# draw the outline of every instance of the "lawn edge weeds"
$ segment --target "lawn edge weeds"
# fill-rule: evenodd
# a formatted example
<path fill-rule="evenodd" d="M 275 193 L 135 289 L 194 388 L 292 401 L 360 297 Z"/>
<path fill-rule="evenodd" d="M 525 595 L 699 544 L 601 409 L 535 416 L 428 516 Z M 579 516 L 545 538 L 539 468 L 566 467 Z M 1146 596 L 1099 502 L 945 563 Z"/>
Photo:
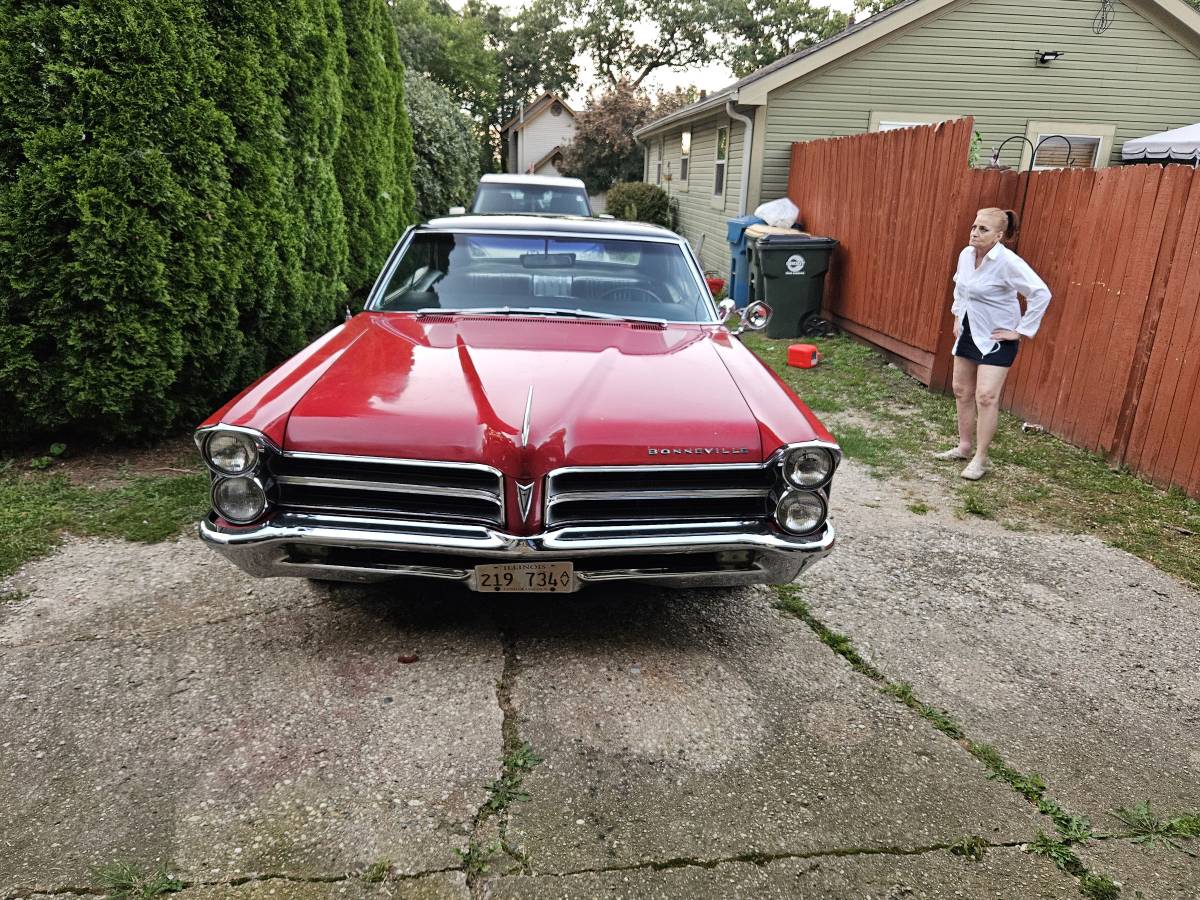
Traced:
<path fill-rule="evenodd" d="M 1119 887 L 1109 877 L 1089 871 L 1072 849 L 1072 845 L 1081 844 L 1095 836 L 1087 819 L 1069 815 L 1055 799 L 1046 796 L 1047 787 L 1038 773 L 1023 774 L 1011 767 L 991 745 L 972 740 L 949 712 L 921 701 L 908 682 L 895 682 L 859 654 L 849 637 L 830 628 L 818 619 L 800 593 L 801 587 L 790 584 L 775 587 L 776 608 L 800 620 L 828 647 L 847 662 L 855 672 L 871 680 L 880 690 L 930 723 L 935 729 L 953 740 L 988 769 L 988 779 L 1002 781 L 1054 823 L 1056 836 L 1052 838 L 1039 831 L 1038 836 L 1028 847 L 1028 852 L 1048 856 L 1060 869 L 1078 879 L 1081 893 L 1093 900 L 1110 900 L 1119 896 Z"/>

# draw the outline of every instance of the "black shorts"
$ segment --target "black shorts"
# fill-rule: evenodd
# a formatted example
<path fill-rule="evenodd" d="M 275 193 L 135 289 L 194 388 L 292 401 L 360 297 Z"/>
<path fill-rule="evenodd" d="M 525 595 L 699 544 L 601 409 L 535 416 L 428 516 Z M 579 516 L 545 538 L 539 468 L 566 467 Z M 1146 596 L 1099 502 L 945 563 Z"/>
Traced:
<path fill-rule="evenodd" d="M 1019 340 L 1003 340 L 998 342 L 999 347 L 990 353 L 982 355 L 972 338 L 968 317 L 964 314 L 962 324 L 962 330 L 954 355 L 977 364 L 1005 367 L 1011 367 L 1016 357 L 1020 342 Z"/>

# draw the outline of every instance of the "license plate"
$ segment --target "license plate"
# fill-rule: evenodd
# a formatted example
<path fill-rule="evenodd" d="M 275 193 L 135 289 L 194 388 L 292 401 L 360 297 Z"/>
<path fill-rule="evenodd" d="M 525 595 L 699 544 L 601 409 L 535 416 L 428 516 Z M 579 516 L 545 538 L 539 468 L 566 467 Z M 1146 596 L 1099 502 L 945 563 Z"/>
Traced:
<path fill-rule="evenodd" d="M 477 565 L 475 569 L 475 588 L 479 591 L 502 592 L 570 592 L 573 584 L 573 563 L 567 562 L 520 563 Z"/>

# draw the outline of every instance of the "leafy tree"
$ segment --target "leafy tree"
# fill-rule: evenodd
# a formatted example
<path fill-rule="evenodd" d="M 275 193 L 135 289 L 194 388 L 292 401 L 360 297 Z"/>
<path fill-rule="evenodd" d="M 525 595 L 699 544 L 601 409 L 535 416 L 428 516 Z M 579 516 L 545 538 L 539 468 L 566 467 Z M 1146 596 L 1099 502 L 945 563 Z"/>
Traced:
<path fill-rule="evenodd" d="M 658 68 L 679 68 L 711 62 L 719 56 L 720 50 L 712 35 L 720 29 L 721 7 L 712 0 L 573 0 L 580 25 L 578 33 L 579 49 L 591 58 L 599 75 L 612 85 L 626 80 L 636 87 Z M 637 33 L 641 24 L 651 24 L 654 34 L 645 40 L 640 39 Z"/>
<path fill-rule="evenodd" d="M 507 148 L 500 140 L 500 129 L 519 112 L 521 104 L 531 101 L 545 91 L 567 94 L 577 85 L 578 68 L 574 61 L 577 49 L 576 34 L 567 18 L 568 10 L 556 0 L 534 0 L 514 16 L 483 0 L 469 0 L 464 11 L 467 18 L 479 21 L 486 34 L 486 46 L 495 56 L 498 78 L 494 91 L 475 95 L 469 99 L 468 107 L 482 127 L 484 170 L 493 170 L 497 157 L 502 168 L 507 156 Z"/>
<path fill-rule="evenodd" d="M 722 33 L 729 37 L 732 51 L 726 59 L 737 77 L 742 77 L 778 59 L 813 45 L 843 30 L 850 20 L 848 15 L 814 3 L 810 0 L 719 0 L 721 7 L 720 25 Z"/>
<path fill-rule="evenodd" d="M 612 86 L 599 96 L 590 95 L 587 108 L 577 116 L 574 140 L 563 148 L 563 162 L 559 168 L 564 175 L 582 178 L 590 194 L 603 192 L 616 183 L 641 180 L 643 168 L 643 151 L 633 136 L 633 131 L 654 118 L 654 108 L 648 95 L 627 80 Z"/>
<path fill-rule="evenodd" d="M 407 69 L 424 76 L 446 89 L 459 104 L 467 105 L 473 98 L 493 94 L 497 89 L 498 74 L 496 56 L 486 44 L 489 35 L 485 23 L 478 15 L 462 15 L 443 0 L 389 0 L 391 14 L 397 35 L 399 52 Z"/>
<path fill-rule="evenodd" d="M 856 13 L 864 13 L 868 16 L 875 15 L 903 1 L 901 0 L 856 0 L 854 9 Z M 859 20 L 864 16 L 858 16 Z"/>
<path fill-rule="evenodd" d="M 659 118 L 665 116 L 683 107 L 696 102 L 700 99 L 700 90 L 694 86 L 676 87 L 668 91 L 660 91 L 654 98 L 653 118 Z"/>
<path fill-rule="evenodd" d="M 342 127 L 333 162 L 345 214 L 348 246 L 347 285 L 352 293 L 361 295 L 369 289 L 404 227 L 416 218 L 411 178 L 413 145 L 404 99 L 404 72 L 398 53 L 396 33 L 383 0 L 340 0 L 348 55 L 348 70 Z"/>
<path fill-rule="evenodd" d="M 412 178 L 416 193 L 417 217 L 422 221 L 446 213 L 451 206 L 466 205 L 473 193 L 479 177 L 479 147 L 472 120 L 457 107 L 451 95 L 445 88 L 426 77 L 408 72 L 405 95 L 413 132 L 416 155 Z"/>

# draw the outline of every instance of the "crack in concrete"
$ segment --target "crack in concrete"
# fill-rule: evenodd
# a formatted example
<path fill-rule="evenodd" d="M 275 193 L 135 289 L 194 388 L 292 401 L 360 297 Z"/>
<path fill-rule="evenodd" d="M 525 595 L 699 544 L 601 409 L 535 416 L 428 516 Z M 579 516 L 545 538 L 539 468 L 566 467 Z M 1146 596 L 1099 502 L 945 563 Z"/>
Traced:
<path fill-rule="evenodd" d="M 825 858 L 840 858 L 860 856 L 916 856 L 934 852 L 949 852 L 958 842 L 906 847 L 890 846 L 837 848 L 807 851 L 752 852 L 708 859 L 683 857 L 587 868 L 557 872 L 537 871 L 530 873 L 535 877 L 568 877 L 589 874 L 640 871 L 660 871 L 689 868 L 713 869 L 722 865 L 744 863 L 762 866 L 789 860 L 819 860 Z M 1019 848 L 1028 841 L 989 842 L 981 839 L 981 846 L 986 849 Z"/>
<path fill-rule="evenodd" d="M 182 886 L 181 895 L 192 889 L 214 887 L 237 887 L 248 884 L 280 881 L 295 884 L 338 884 L 362 879 L 361 873 L 348 873 L 324 875 L 296 875 L 280 872 L 271 872 L 213 880 L 195 880 L 177 879 Z M 64 895 L 87 896 L 107 896 L 110 892 L 96 886 L 61 886 L 53 887 L 35 886 L 15 893 L 0 896 L 0 900 L 21 900 L 37 894 L 51 896 Z M 413 881 L 437 875 L 461 872 L 461 867 L 444 867 L 412 873 L 390 873 L 377 883 L 384 884 L 391 882 Z"/>
<path fill-rule="evenodd" d="M 1086 843 L 1069 837 L 1063 827 L 1072 823 L 1086 821 L 1068 813 L 1056 800 L 1048 796 L 1048 788 L 1038 774 L 1025 775 L 1010 766 L 993 747 L 972 740 L 946 710 L 938 709 L 919 700 L 908 684 L 895 682 L 874 665 L 860 655 L 848 637 L 832 630 L 813 614 L 810 607 L 799 597 L 797 586 L 788 585 L 774 588 L 779 599 L 778 608 L 800 620 L 833 652 L 844 659 L 855 673 L 872 681 L 883 691 L 914 712 L 965 750 L 989 771 L 989 776 L 1005 783 L 1054 824 L 1055 840 L 1069 855 L 1065 863 L 1055 860 L 1059 868 L 1078 879 L 1082 890 L 1091 880 L 1111 882 L 1106 876 L 1091 872 L 1070 849 L 1073 843 Z"/>
<path fill-rule="evenodd" d="M 517 722 L 517 712 L 512 699 L 512 684 L 516 669 L 516 645 L 511 633 L 511 627 L 497 619 L 496 626 L 501 642 L 503 661 L 501 676 L 496 685 L 496 701 L 502 713 L 501 732 L 501 776 L 489 785 L 488 794 L 476 812 L 467 849 L 458 851 L 463 858 L 462 870 L 466 873 L 468 890 L 473 898 L 479 896 L 479 883 L 494 855 L 501 852 L 516 864 L 518 873 L 533 874 L 527 855 L 509 842 L 507 832 L 510 819 L 509 806 L 514 800 L 526 799 L 520 788 L 524 775 L 540 761 L 521 739 Z M 495 818 L 494 831 L 488 825 Z"/>

